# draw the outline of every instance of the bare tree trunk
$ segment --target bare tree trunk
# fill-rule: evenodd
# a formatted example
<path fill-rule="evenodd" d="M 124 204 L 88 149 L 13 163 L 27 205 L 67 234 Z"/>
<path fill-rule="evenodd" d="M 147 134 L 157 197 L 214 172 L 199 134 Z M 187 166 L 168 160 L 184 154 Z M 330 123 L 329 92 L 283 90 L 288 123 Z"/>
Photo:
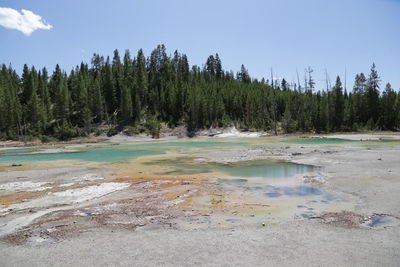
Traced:
<path fill-rule="evenodd" d="M 298 83 L 297 87 L 298 86 L 299 93 L 301 93 L 301 86 L 300 82 L 299 75 L 297 68 L 296 69 Z"/>
<path fill-rule="evenodd" d="M 272 88 L 274 88 L 274 84 L 273 75 L 273 71 L 271 66 L 271 84 Z"/>
<path fill-rule="evenodd" d="M 325 74 L 326 88 L 327 92 L 329 92 L 329 88 L 328 79 L 327 69 L 325 67 Z"/>

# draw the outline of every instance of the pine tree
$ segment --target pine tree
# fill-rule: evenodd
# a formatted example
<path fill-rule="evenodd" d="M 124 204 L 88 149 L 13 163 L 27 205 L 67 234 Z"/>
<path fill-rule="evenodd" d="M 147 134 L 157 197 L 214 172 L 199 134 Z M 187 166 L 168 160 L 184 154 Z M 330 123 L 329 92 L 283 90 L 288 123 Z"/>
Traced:
<path fill-rule="evenodd" d="M 344 115 L 343 124 L 343 129 L 348 131 L 355 130 L 354 128 L 355 118 L 355 108 L 353 102 L 353 98 L 354 98 L 352 94 L 350 94 L 346 100 L 345 103 Z"/>
<path fill-rule="evenodd" d="M 270 99 L 270 114 L 272 129 L 275 135 L 277 135 L 277 115 L 278 117 L 277 111 L 278 113 L 277 106 L 277 101 L 276 97 L 274 93 L 274 90 L 270 90 L 269 101 Z"/>
<path fill-rule="evenodd" d="M 379 116 L 379 87 L 380 79 L 376 70 L 376 67 L 374 63 L 371 68 L 371 72 L 368 79 L 366 88 L 365 97 L 366 107 L 365 105 L 367 117 L 368 120 L 372 120 L 375 123 L 377 123 Z"/>
<path fill-rule="evenodd" d="M 390 130 L 395 130 L 396 120 L 396 106 L 395 108 L 396 100 L 396 94 L 392 88 L 390 83 L 387 83 L 384 91 L 382 97 L 382 103 L 381 101 L 382 110 L 381 115 L 382 113 L 382 123 L 383 129 Z"/>
<path fill-rule="evenodd" d="M 25 105 L 28 101 L 30 97 L 32 88 L 31 87 L 32 85 L 30 71 L 26 63 L 25 65 L 24 63 L 22 77 L 21 82 L 22 82 L 21 86 L 22 88 L 21 89 L 20 100 L 23 105 Z"/>
<path fill-rule="evenodd" d="M 7 70 L 5 65 L 3 64 L 2 66 L 2 70 L 0 74 L 0 115 L 1 113 L 0 120 L 0 139 L 7 138 L 6 133 L 6 132 L 10 126 L 9 125 L 10 115 L 7 110 L 6 103 L 6 99 L 7 89 L 8 83 L 7 85 L 8 75 Z"/>
<path fill-rule="evenodd" d="M 94 72 L 94 78 L 97 78 L 101 73 L 101 71 L 104 66 L 104 57 L 99 55 L 100 54 L 93 54 L 92 61 L 91 59 L 93 74 Z"/>
<path fill-rule="evenodd" d="M 312 77 L 312 73 L 314 70 L 309 66 L 306 70 L 307 76 L 308 74 L 307 79 L 307 83 L 305 84 L 307 84 L 306 89 L 307 91 L 307 89 L 312 91 L 313 90 L 315 86 L 315 82 Z"/>
<path fill-rule="evenodd" d="M 46 130 L 49 125 L 49 124 L 52 119 L 51 113 L 51 109 L 52 105 L 50 97 L 48 81 L 49 79 L 48 74 L 46 68 L 43 68 L 41 72 L 39 72 L 39 85 L 38 83 L 39 88 L 38 92 L 41 102 L 40 104 L 42 108 L 42 130 Z"/>
<path fill-rule="evenodd" d="M 140 49 L 137 54 L 137 55 L 134 66 L 135 78 L 136 83 L 135 84 L 135 92 L 138 94 L 139 98 L 136 104 L 136 108 L 140 109 L 139 110 L 139 114 L 142 109 L 145 113 L 146 112 L 148 105 L 148 79 L 146 69 L 146 59 L 145 57 L 142 49 Z M 140 117 L 139 120 L 141 119 Z"/>
<path fill-rule="evenodd" d="M 328 130 L 331 124 L 329 118 L 329 103 L 328 94 L 327 92 L 323 92 L 325 93 L 321 96 L 321 100 L 319 101 L 318 110 L 318 127 L 316 127 L 317 132 L 324 132 Z"/>
<path fill-rule="evenodd" d="M 332 123 L 333 129 L 338 130 L 340 130 L 342 125 L 344 114 L 344 101 L 342 84 L 339 76 L 337 76 L 336 82 L 334 87 L 333 88 L 332 94 L 333 100 L 332 98 L 333 104 L 333 119 Z"/>
<path fill-rule="evenodd" d="M 79 114 L 79 118 L 78 122 L 80 126 L 84 128 L 84 131 L 87 135 L 90 131 L 91 117 L 89 101 L 88 88 L 87 78 L 83 72 L 79 73 L 78 82 L 78 93 L 79 91 L 77 102 L 77 107 L 78 107 L 77 111 Z"/>
<path fill-rule="evenodd" d="M 159 44 L 156 49 L 153 50 L 150 56 L 148 72 L 148 96 L 147 100 L 148 106 L 148 111 L 149 115 L 154 116 L 158 116 L 160 112 L 160 108 L 162 108 L 161 101 L 162 87 L 162 83 L 163 83 L 160 71 L 161 69 L 161 65 L 163 54 L 163 49 Z"/>
<path fill-rule="evenodd" d="M 282 127 L 285 133 L 291 133 L 295 131 L 296 127 L 295 123 L 292 118 L 291 112 L 289 106 L 289 104 L 286 104 L 285 111 L 283 115 L 282 123 Z"/>
<path fill-rule="evenodd" d="M 207 60 L 206 62 L 205 69 L 211 77 L 214 77 L 216 74 L 216 64 L 215 59 L 213 55 L 210 55 Z"/>
<path fill-rule="evenodd" d="M 102 94 L 104 95 L 105 101 L 105 110 L 108 115 L 112 115 L 115 111 L 117 107 L 117 101 L 114 83 L 114 80 L 112 70 L 109 61 L 108 57 L 107 59 L 103 69 L 102 82 Z"/>
<path fill-rule="evenodd" d="M 367 115 L 365 111 L 365 107 L 366 105 L 364 96 L 365 92 L 366 83 L 366 79 L 363 73 L 361 73 L 356 75 L 353 90 L 354 100 L 355 118 L 355 122 L 359 124 L 364 124 L 366 121 Z"/>
<path fill-rule="evenodd" d="M 241 67 L 241 71 L 240 71 L 237 76 L 239 81 L 246 83 L 250 83 L 251 81 L 251 79 L 249 75 L 248 71 L 242 63 Z"/>
<path fill-rule="evenodd" d="M 3 64 L 1 68 L 0 75 L 0 138 L 16 139 L 19 133 L 20 124 L 22 115 L 21 107 L 17 93 L 19 86 L 19 82 L 20 80 L 14 70 L 9 69 Z"/>
<path fill-rule="evenodd" d="M 25 91 L 23 93 L 27 101 L 24 106 L 24 114 L 23 116 L 25 121 L 28 122 L 29 129 L 33 135 L 37 135 L 41 133 L 43 129 L 44 119 L 44 112 L 41 99 L 40 99 L 38 91 L 39 91 L 39 77 L 34 67 L 33 66 L 31 70 L 30 70 L 27 82 L 24 86 Z"/>
<path fill-rule="evenodd" d="M 134 76 L 132 63 L 129 51 L 127 50 L 124 57 L 124 80 L 121 86 L 120 106 L 119 119 L 122 124 L 129 124 L 132 120 L 132 112 L 133 108 L 132 103 L 132 96 L 134 85 Z M 136 95 L 134 95 L 133 98 L 134 100 Z"/>
<path fill-rule="evenodd" d="M 222 80 L 223 75 L 223 71 L 222 64 L 221 60 L 218 54 L 218 52 L 215 56 L 215 62 L 214 66 L 215 68 L 215 72 L 216 78 L 220 80 L 221 78 Z"/>
<path fill-rule="evenodd" d="M 289 90 L 288 84 L 286 80 L 284 79 L 282 79 L 281 86 L 282 90 L 285 91 Z"/>
<path fill-rule="evenodd" d="M 399 93 L 398 91 L 396 100 L 395 105 L 395 110 L 394 112 L 396 117 L 395 122 L 395 129 L 398 130 L 400 129 L 400 91 Z"/>
<path fill-rule="evenodd" d="M 104 113 L 104 99 L 101 90 L 100 81 L 100 77 L 96 77 L 92 82 L 91 86 L 92 90 L 91 90 L 93 93 L 91 98 L 90 96 L 91 103 L 90 105 L 91 109 L 91 113 L 93 116 L 93 121 L 99 123 L 103 121 L 106 117 Z"/>
<path fill-rule="evenodd" d="M 70 98 L 67 83 L 66 73 L 62 73 L 61 69 L 58 64 L 57 64 L 52 76 L 51 81 L 51 88 L 53 95 L 53 101 L 55 105 L 54 116 L 58 124 L 63 124 L 69 122 L 70 110 Z"/>

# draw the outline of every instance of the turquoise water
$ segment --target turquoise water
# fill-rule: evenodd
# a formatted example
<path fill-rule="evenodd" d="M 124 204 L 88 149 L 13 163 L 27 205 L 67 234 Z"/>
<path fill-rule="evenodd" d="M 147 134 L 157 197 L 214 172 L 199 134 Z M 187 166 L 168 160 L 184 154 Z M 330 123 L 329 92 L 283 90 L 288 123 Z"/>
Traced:
<path fill-rule="evenodd" d="M 20 154 L 4 155 L 0 155 L 0 163 L 28 162 L 52 161 L 57 160 L 80 160 L 84 161 L 105 162 L 114 162 L 121 161 L 136 157 L 147 155 L 153 155 L 162 154 L 162 151 L 152 150 L 128 150 L 107 147 L 103 148 L 92 148 L 78 152 L 60 153 L 36 154 Z"/>
<path fill-rule="evenodd" d="M 133 145 L 136 147 L 153 148 L 157 148 L 164 147 L 162 148 L 175 147 L 185 147 L 193 148 L 214 147 L 219 147 L 240 146 L 245 144 L 241 142 L 229 141 L 180 141 L 176 142 L 165 142 L 147 143 L 137 144 Z"/>
<path fill-rule="evenodd" d="M 142 143 L 115 145 L 104 147 L 90 147 L 80 148 L 77 152 L 55 153 L 31 154 L 30 152 L 43 150 L 45 147 L 39 148 L 17 149 L 0 152 L 0 163 L 14 163 L 37 162 L 60 160 L 76 160 L 94 162 L 119 162 L 142 156 L 153 155 L 160 155 L 169 152 L 177 152 L 181 154 L 188 152 L 197 152 L 196 148 L 210 148 L 211 151 L 217 151 L 226 147 L 241 146 L 245 146 L 246 144 L 230 140 L 228 141 L 183 141 Z M 285 177 L 290 177 L 296 174 L 315 171 L 317 167 L 286 162 L 282 162 L 263 160 L 240 162 L 230 164 L 199 162 L 194 161 L 192 157 L 181 157 L 173 159 L 157 160 L 152 160 L 144 164 L 153 166 L 156 171 L 158 166 L 169 167 L 169 171 L 160 172 L 155 174 L 164 175 L 181 175 L 198 174 L 214 172 L 219 172 L 234 177 L 274 177 L 278 178 Z"/>
<path fill-rule="evenodd" d="M 215 169 L 219 171 L 227 174 L 231 176 L 242 177 L 264 177 L 279 178 L 290 177 L 296 174 L 298 174 L 315 171 L 316 167 L 308 165 L 304 165 L 286 162 L 278 162 L 270 161 L 264 160 L 266 161 L 257 161 L 251 162 L 230 164 L 226 165 L 227 164 L 220 165 L 214 164 Z"/>
<path fill-rule="evenodd" d="M 234 142 L 190 141 L 183 142 L 166 142 L 144 143 L 121 145 L 116 145 L 105 147 L 101 147 L 83 148 L 78 152 L 59 153 L 29 154 L 29 152 L 37 151 L 37 149 L 30 148 L 26 149 L 17 149 L 1 151 L 0 154 L 0 163 L 32 162 L 60 160 L 77 160 L 97 162 L 117 162 L 131 159 L 137 157 L 149 155 L 159 155 L 164 154 L 169 150 L 175 150 L 178 148 L 188 149 L 193 148 L 204 148 L 206 147 L 215 148 L 244 145 L 241 143 Z"/>
<path fill-rule="evenodd" d="M 278 178 L 290 177 L 294 175 L 318 170 L 320 168 L 309 165 L 304 165 L 287 162 L 281 162 L 266 160 L 259 160 L 243 162 L 239 162 L 228 164 L 204 162 L 196 162 L 191 159 L 184 159 L 169 160 L 161 160 L 149 162 L 146 164 L 151 165 L 172 166 L 173 170 L 157 173 L 160 175 L 181 175 L 198 174 L 214 172 L 221 172 L 229 176 L 250 178 L 253 177 Z"/>
<path fill-rule="evenodd" d="M 181 154 L 197 152 L 197 148 L 207 149 L 205 151 L 218 151 L 226 147 L 243 146 L 247 144 L 230 140 L 228 141 L 183 141 L 142 143 L 115 145 L 104 147 L 90 147 L 80 148 L 77 152 L 33 154 L 29 152 L 44 150 L 45 147 L 37 148 L 17 149 L 0 152 L 0 163 L 16 163 L 37 162 L 61 160 L 76 160 L 92 162 L 120 162 L 129 160 L 137 157 L 151 155 L 160 155 L 169 152 L 177 152 Z M 228 176 L 249 178 L 254 177 L 270 177 L 277 178 L 290 177 L 296 174 L 315 171 L 317 167 L 286 162 L 282 162 L 263 160 L 259 160 L 227 164 L 202 162 L 194 161 L 192 157 L 180 157 L 176 158 L 160 160 L 151 160 L 145 164 L 153 166 L 155 171 L 160 166 L 168 167 L 169 171 L 158 172 L 157 175 L 181 175 L 198 174 L 214 172 L 224 173 Z"/>
<path fill-rule="evenodd" d="M 22 149 L 12 149 L 0 151 L 0 156 L 4 154 L 6 155 L 9 154 L 15 154 L 28 153 L 33 152 L 39 150 L 35 148 L 22 148 L 24 149 L 20 148 Z"/>

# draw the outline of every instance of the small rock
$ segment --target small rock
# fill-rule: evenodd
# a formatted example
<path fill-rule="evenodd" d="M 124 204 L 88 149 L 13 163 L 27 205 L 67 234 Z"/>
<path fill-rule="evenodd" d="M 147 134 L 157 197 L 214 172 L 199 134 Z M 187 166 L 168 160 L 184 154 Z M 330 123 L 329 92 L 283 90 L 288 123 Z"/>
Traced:
<path fill-rule="evenodd" d="M 18 163 L 14 163 L 10 166 L 15 167 L 22 166 L 22 164 Z"/>

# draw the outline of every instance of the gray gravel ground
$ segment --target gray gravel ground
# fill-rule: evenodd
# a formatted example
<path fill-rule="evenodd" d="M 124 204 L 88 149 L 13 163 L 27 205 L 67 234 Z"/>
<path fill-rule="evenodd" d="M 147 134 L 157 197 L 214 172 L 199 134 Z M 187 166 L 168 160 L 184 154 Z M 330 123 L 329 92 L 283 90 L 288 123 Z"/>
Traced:
<path fill-rule="evenodd" d="M 163 228 L 155 230 L 137 228 L 135 231 L 106 229 L 100 228 L 91 230 L 76 237 L 55 243 L 38 246 L 15 246 L 0 242 L 0 266 L 367 266 L 400 266 L 400 226 L 372 229 L 342 227 L 320 223 L 316 220 L 298 219 L 290 219 L 263 227 L 258 223 L 224 229 L 214 227 L 197 230 Z M 321 186 L 324 190 L 352 195 L 356 199 L 354 212 L 363 216 L 369 216 L 375 213 L 384 213 L 400 218 L 400 145 L 374 148 L 348 148 L 343 145 L 332 149 L 333 153 L 319 153 L 311 155 L 303 154 L 291 158 L 296 162 L 323 166 L 323 171 L 330 179 Z M 300 152 L 313 150 L 314 146 L 297 147 L 292 145 L 291 150 L 298 148 Z"/>
<path fill-rule="evenodd" d="M 185 231 L 180 230 L 130 231 L 122 231 L 112 232 L 99 229 L 93 232 L 89 232 L 70 240 L 65 240 L 57 244 L 34 247 L 11 247 L 0 245 L 0 261 L 2 266 L 190 266 L 194 265 L 199 266 L 398 266 L 400 257 L 399 243 L 400 233 L 398 229 L 371 230 L 336 228 L 325 225 L 303 221 L 298 221 L 262 228 L 256 226 L 240 227 L 228 230 L 212 229 Z"/>

